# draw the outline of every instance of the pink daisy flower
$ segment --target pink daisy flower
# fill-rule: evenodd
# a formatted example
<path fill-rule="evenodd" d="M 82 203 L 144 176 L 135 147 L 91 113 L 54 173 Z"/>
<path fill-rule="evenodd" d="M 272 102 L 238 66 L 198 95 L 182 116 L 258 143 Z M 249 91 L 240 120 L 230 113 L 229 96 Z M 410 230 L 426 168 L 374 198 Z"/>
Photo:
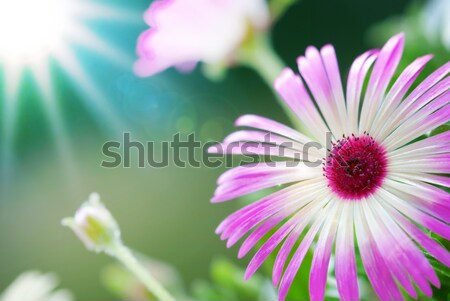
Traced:
<path fill-rule="evenodd" d="M 264 31 L 270 24 L 270 17 L 268 7 L 265 0 L 158 0 L 153 2 L 144 16 L 145 21 L 151 28 L 143 33 L 138 40 L 137 51 L 139 58 L 135 65 L 135 72 L 141 76 L 150 76 L 171 67 L 176 67 L 182 70 L 190 70 L 200 61 L 215 64 L 225 63 L 232 60 L 235 52 L 251 31 Z"/>
<path fill-rule="evenodd" d="M 450 266 L 450 254 L 423 231 L 427 229 L 450 240 L 450 194 L 442 189 L 450 186 L 450 178 L 442 175 L 450 173 L 450 131 L 429 138 L 417 139 L 450 120 L 450 76 L 450 62 L 438 69 L 412 90 L 413 83 L 432 56 L 426 55 L 413 61 L 390 86 L 393 75 L 401 58 L 404 44 L 404 36 L 400 34 L 391 38 L 381 50 L 371 50 L 359 56 L 354 62 L 349 72 L 345 96 L 343 90 L 334 48 L 328 44 L 320 50 L 308 46 L 305 56 L 298 57 L 300 76 L 286 68 L 275 82 L 275 88 L 294 113 L 303 121 L 308 133 L 302 133 L 274 121 L 259 116 L 247 115 L 239 118 L 235 125 L 252 128 L 233 133 L 225 139 L 224 143 L 211 148 L 210 152 L 245 154 L 277 155 L 291 160 L 296 159 L 308 142 L 317 141 L 323 148 L 310 148 L 308 154 L 311 162 L 324 157 L 320 164 L 299 164 L 293 167 L 280 160 L 271 164 L 262 162 L 230 169 L 221 176 L 212 202 L 223 202 L 263 189 L 283 185 L 279 190 L 239 210 L 228 217 L 219 225 L 217 232 L 231 246 L 248 234 L 239 251 L 239 257 L 244 257 L 271 229 L 275 231 L 256 253 L 247 267 L 246 278 L 251 276 L 276 247 L 280 246 L 273 268 L 273 284 L 279 287 L 279 299 L 284 300 L 308 249 L 314 247 L 309 286 L 311 300 L 323 300 L 330 258 L 334 249 L 337 287 L 341 300 L 360 300 L 354 249 L 358 248 L 368 279 L 381 300 L 403 300 L 400 285 L 410 296 L 417 297 L 416 286 L 427 296 L 432 296 L 431 284 L 439 288 L 439 279 L 421 249 L 425 250 L 445 265 Z M 325 148 L 327 132 L 331 133 L 332 143 L 328 156 Z M 266 148 L 267 136 L 276 147 Z M 231 147 L 245 143 L 245 147 Z M 301 236 L 301 243 L 294 247 Z"/>

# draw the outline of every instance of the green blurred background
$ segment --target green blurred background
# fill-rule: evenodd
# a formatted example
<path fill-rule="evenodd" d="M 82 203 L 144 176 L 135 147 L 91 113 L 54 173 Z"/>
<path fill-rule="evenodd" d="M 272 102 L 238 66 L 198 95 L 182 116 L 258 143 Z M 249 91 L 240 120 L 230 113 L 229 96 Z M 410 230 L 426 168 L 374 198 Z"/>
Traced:
<path fill-rule="evenodd" d="M 154 258 L 168 262 L 179 270 L 188 283 L 195 279 L 207 277 L 211 260 L 221 254 L 236 261 L 236 247 L 228 251 L 213 230 L 226 215 L 240 206 L 235 200 L 226 204 L 213 205 L 208 202 L 215 188 L 215 181 L 223 169 L 170 167 L 162 169 L 138 169 L 135 163 L 132 168 L 103 169 L 99 165 L 104 158 L 101 152 L 101 145 L 111 139 L 120 139 L 121 131 L 129 131 L 134 139 L 144 141 L 167 141 L 175 131 L 193 132 L 205 142 L 212 139 L 219 140 L 233 130 L 233 120 L 245 113 L 259 114 L 284 122 L 288 122 L 269 88 L 252 70 L 238 67 L 230 70 L 225 79 L 219 82 L 208 81 L 198 69 L 188 76 L 171 70 L 150 78 L 138 79 L 128 70 L 118 68 L 103 58 L 103 54 L 76 47 L 77 54 L 83 60 L 92 79 L 105 95 L 123 124 L 116 128 L 110 126 L 99 114 L 93 113 L 89 105 L 90 100 L 55 62 L 52 68 L 60 113 L 68 130 L 68 137 L 74 158 L 74 171 L 69 174 L 65 171 L 68 164 L 58 154 L 51 128 L 44 112 L 44 105 L 32 76 L 27 72 L 21 84 L 18 118 L 14 125 L 13 159 L 6 183 L 2 189 L 0 204 L 0 289 L 4 288 L 20 273 L 29 269 L 57 272 L 63 286 L 72 290 L 78 300 L 103 300 L 113 298 L 99 281 L 100 270 L 113 259 L 88 252 L 69 230 L 60 226 L 61 218 L 72 214 L 91 191 L 100 192 L 103 201 L 120 223 L 125 243 L 137 250 Z M 381 46 L 382 42 L 370 38 L 368 33 L 374 25 L 405 13 L 412 2 L 404 0 L 361 1 L 357 0 L 303 0 L 292 7 L 273 29 L 273 42 L 276 50 L 287 64 L 294 69 L 296 57 L 309 45 L 321 46 L 329 42 L 335 46 L 342 70 L 346 75 L 353 58 L 370 47 Z M 89 26 L 113 45 L 134 57 L 135 40 L 146 27 L 139 18 L 135 24 L 89 21 Z M 149 6 L 149 0 L 117 1 L 103 1 L 103 3 L 142 12 Z M 4 82 L 4 71 L 0 68 L 0 80 Z"/>

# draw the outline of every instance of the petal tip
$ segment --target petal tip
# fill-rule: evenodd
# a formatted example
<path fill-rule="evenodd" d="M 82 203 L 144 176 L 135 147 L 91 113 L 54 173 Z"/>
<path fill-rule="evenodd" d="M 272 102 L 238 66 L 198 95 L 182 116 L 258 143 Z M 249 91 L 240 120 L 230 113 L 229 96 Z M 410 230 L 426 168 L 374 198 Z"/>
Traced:
<path fill-rule="evenodd" d="M 230 248 L 236 243 L 234 239 L 230 238 L 231 239 L 227 240 L 226 245 L 227 248 Z"/>
<path fill-rule="evenodd" d="M 293 76 L 295 76 L 295 74 L 292 69 L 291 69 L 287 67 L 283 69 L 279 76 L 275 79 L 274 84 L 274 86 L 275 90 L 279 90 L 287 78 L 289 78 Z"/>
<path fill-rule="evenodd" d="M 326 55 L 331 53 L 334 54 L 335 52 L 334 46 L 331 44 L 325 44 L 321 49 L 321 51 L 320 51 L 322 55 Z"/>
<path fill-rule="evenodd" d="M 307 60 L 305 56 L 299 56 L 296 60 L 298 67 L 300 71 L 308 64 Z"/>
<path fill-rule="evenodd" d="M 308 46 L 305 51 L 306 57 L 314 56 L 318 54 L 319 54 L 319 50 L 314 46 Z"/>
<path fill-rule="evenodd" d="M 221 145 L 219 144 L 215 144 L 217 145 L 213 145 L 209 147 L 208 146 L 207 152 L 211 154 L 217 154 L 221 152 L 219 151 L 221 151 L 219 146 Z"/>
<path fill-rule="evenodd" d="M 246 272 L 245 270 L 244 280 L 247 281 L 250 279 L 254 272 L 252 272 L 247 268 Z"/>
<path fill-rule="evenodd" d="M 149 7 L 144 13 L 144 21 L 150 26 L 151 26 L 155 27 L 157 24 L 157 20 L 156 20 L 158 12 L 159 13 L 166 8 L 173 0 L 156 0 L 151 3 Z"/>
<path fill-rule="evenodd" d="M 248 123 L 248 121 L 254 117 L 254 115 L 248 114 L 244 115 L 243 115 L 237 118 L 234 124 L 237 127 L 241 126 L 245 126 L 246 123 Z"/>
<path fill-rule="evenodd" d="M 153 75 L 157 73 L 155 72 L 154 72 L 148 67 L 150 64 L 148 60 L 142 59 L 138 59 L 133 65 L 133 72 L 136 76 L 141 77 L 148 77 Z"/>
<path fill-rule="evenodd" d="M 395 44 L 404 44 L 405 40 L 405 36 L 404 32 L 401 32 L 393 36 L 390 40 L 395 41 Z"/>
<path fill-rule="evenodd" d="M 220 203 L 221 201 L 220 197 L 218 196 L 213 196 L 210 200 L 211 203 Z"/>
<path fill-rule="evenodd" d="M 238 252 L 238 256 L 237 254 L 238 259 L 241 259 L 246 256 L 249 250 L 245 245 L 245 242 L 241 247 Z"/>

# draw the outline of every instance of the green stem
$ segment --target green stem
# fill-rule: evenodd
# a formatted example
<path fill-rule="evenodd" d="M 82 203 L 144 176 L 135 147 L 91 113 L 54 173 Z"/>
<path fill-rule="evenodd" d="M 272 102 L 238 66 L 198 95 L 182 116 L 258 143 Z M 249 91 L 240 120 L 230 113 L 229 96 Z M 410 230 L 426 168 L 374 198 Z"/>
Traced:
<path fill-rule="evenodd" d="M 289 8 L 298 2 L 300 2 L 297 0 L 274 0 L 269 2 L 269 7 L 271 15 L 271 17 L 273 21 L 274 22 L 278 20 L 287 12 Z"/>
<path fill-rule="evenodd" d="M 281 60 L 274 51 L 270 44 L 267 37 L 256 37 L 253 46 L 246 57 L 247 63 L 258 72 L 265 81 L 271 86 L 273 86 L 274 81 L 280 74 L 286 65 Z"/>
<path fill-rule="evenodd" d="M 114 247 L 109 250 L 109 253 L 115 257 L 127 267 L 146 287 L 158 300 L 163 301 L 175 301 L 175 298 L 168 293 L 164 287 L 138 262 L 136 258 L 132 253 L 126 246 L 121 243 L 116 243 Z"/>
<path fill-rule="evenodd" d="M 288 117 L 294 127 L 298 130 L 304 129 L 304 127 L 298 118 L 280 97 L 274 88 L 274 83 L 276 79 L 281 73 L 285 66 L 283 62 L 276 53 L 275 53 L 267 36 L 255 36 L 251 42 L 250 42 L 241 50 L 239 58 L 241 63 L 255 70 L 270 87 L 276 96 L 278 102 Z"/>

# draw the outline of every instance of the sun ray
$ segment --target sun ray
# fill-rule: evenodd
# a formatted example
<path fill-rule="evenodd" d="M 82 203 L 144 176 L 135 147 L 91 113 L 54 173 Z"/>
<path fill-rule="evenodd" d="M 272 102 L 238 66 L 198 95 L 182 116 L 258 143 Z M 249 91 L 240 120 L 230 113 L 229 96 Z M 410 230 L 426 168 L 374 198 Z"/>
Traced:
<path fill-rule="evenodd" d="M 55 55 L 55 56 L 62 68 L 65 70 L 76 85 L 77 91 L 82 95 L 81 99 L 85 104 L 87 108 L 91 110 L 91 113 L 95 115 L 98 119 L 103 121 L 106 120 L 106 123 L 114 133 L 118 133 L 124 128 L 123 123 L 109 104 L 108 99 L 102 91 L 95 85 L 93 80 L 84 69 L 77 59 L 76 56 L 70 48 L 65 47 Z"/>
<path fill-rule="evenodd" d="M 14 120 L 16 116 L 16 111 L 18 95 L 21 79 L 23 68 L 24 67 L 20 64 L 12 60 L 5 63 L 4 66 L 4 90 L 5 88 L 4 97 L 4 114 L 3 118 L 5 135 L 8 137 L 12 133 Z"/>
<path fill-rule="evenodd" d="M 13 147 L 14 128 L 17 112 L 18 93 L 22 71 L 22 66 L 13 61 L 11 61 L 4 64 L 4 88 L 3 107 L 2 126 L 3 132 L 1 152 L 1 161 L 2 165 L 1 180 L 1 190 L 6 192 L 6 188 L 9 187 L 11 179 L 11 172 L 13 168 L 14 155 Z"/>
<path fill-rule="evenodd" d="M 78 46 L 88 50 L 90 54 L 101 57 L 105 62 L 111 63 L 122 70 L 131 70 L 133 58 L 127 53 L 113 45 L 95 32 L 86 21 L 102 20 L 102 26 L 119 22 L 135 27 L 142 22 L 141 12 L 91 1 L 81 0 L 42 0 L 38 2 L 26 0 L 0 2 L 0 39 L 2 43 L 0 50 L 0 66 L 3 70 L 2 121 L 2 134 L 0 143 L 1 185 L 9 188 L 9 181 L 13 181 L 15 151 L 14 147 L 15 131 L 17 124 L 18 103 L 26 100 L 21 98 L 20 90 L 24 71 L 30 71 L 36 83 L 36 89 L 42 101 L 43 108 L 49 121 L 57 150 L 66 175 L 71 176 L 70 183 L 75 183 L 76 166 L 69 136 L 58 106 L 58 96 L 55 90 L 50 64 L 55 58 L 58 67 L 63 70 L 79 95 L 84 106 L 95 118 L 97 123 L 116 136 L 124 130 L 124 123 L 105 92 L 101 90 L 100 82 L 92 76 L 88 68 L 93 68 L 85 63 L 82 56 L 75 55 Z"/>
<path fill-rule="evenodd" d="M 122 22 L 129 24 L 135 24 L 139 25 L 142 24 L 142 12 L 138 11 L 134 11 L 129 9 L 124 10 L 123 8 L 115 7 L 98 3 L 94 3 L 91 1 L 78 1 L 74 3 L 71 9 L 75 14 L 83 17 L 83 19 L 93 19 L 97 20 L 101 19 L 112 20 Z"/>
<path fill-rule="evenodd" d="M 113 47 L 93 32 L 91 31 L 82 24 L 80 24 L 74 28 L 73 32 L 72 30 L 71 40 L 90 49 L 91 50 L 108 58 L 110 62 L 111 62 L 124 69 L 129 69 L 132 65 L 133 61 L 132 57 L 124 53 L 118 49 Z"/>
<path fill-rule="evenodd" d="M 47 59 L 33 63 L 30 67 L 33 72 L 33 75 L 38 86 L 43 100 L 45 102 L 44 109 L 51 126 L 56 145 L 61 162 L 70 183 L 75 183 L 77 173 L 75 164 L 75 158 L 67 134 L 66 127 L 63 122 L 58 107 L 57 99 L 52 84 L 50 71 L 49 60 Z"/>

